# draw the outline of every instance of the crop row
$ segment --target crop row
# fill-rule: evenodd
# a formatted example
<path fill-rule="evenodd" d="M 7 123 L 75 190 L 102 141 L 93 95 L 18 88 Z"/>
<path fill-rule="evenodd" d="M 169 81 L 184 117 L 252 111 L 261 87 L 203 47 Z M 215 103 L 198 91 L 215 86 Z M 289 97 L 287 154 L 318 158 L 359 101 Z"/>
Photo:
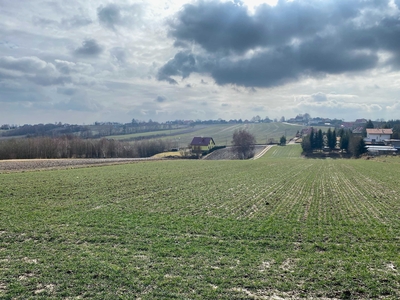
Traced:
<path fill-rule="evenodd" d="M 288 298 L 352 298 L 357 299 L 400 298 L 398 281 L 399 245 L 399 163 L 391 159 L 392 163 L 357 160 L 281 159 L 282 153 L 277 152 L 274 157 L 266 156 L 256 161 L 159 161 L 93 168 L 0 174 L 0 271 L 0 298 L 131 298 L 154 299 L 245 299 L 281 297 Z M 297 151 L 288 147 L 273 147 L 280 151 Z"/>

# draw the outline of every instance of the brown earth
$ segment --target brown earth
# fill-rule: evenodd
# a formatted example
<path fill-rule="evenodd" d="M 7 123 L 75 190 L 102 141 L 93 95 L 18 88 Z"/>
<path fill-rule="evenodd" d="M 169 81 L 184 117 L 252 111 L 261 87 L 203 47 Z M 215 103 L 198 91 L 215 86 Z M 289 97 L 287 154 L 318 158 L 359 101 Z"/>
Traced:
<path fill-rule="evenodd" d="M 19 171 L 39 170 L 52 169 L 60 169 L 82 167 L 98 165 L 104 165 L 117 164 L 149 160 L 149 158 L 108 158 L 104 159 L 41 159 L 19 160 L 0 160 L 0 173 L 3 173 Z"/>
<path fill-rule="evenodd" d="M 207 160 L 231 160 L 238 159 L 238 158 L 237 154 L 232 151 L 232 147 L 225 147 L 227 148 L 219 149 L 217 150 L 208 155 L 203 159 Z M 267 146 L 263 145 L 256 145 L 254 149 L 254 156 L 256 156 Z"/>

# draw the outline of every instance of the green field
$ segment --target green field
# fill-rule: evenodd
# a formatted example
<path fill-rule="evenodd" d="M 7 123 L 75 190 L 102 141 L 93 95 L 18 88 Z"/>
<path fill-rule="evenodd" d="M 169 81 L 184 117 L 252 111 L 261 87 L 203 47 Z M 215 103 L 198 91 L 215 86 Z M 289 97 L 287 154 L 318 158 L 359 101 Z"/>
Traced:
<path fill-rule="evenodd" d="M 276 142 L 285 134 L 288 140 L 296 136 L 297 131 L 307 127 L 299 125 L 291 125 L 284 123 L 274 122 L 276 123 L 262 123 L 238 124 L 210 125 L 190 133 L 182 134 L 178 134 L 172 137 L 173 142 L 178 140 L 180 147 L 186 146 L 191 142 L 193 137 L 196 136 L 212 137 L 217 145 L 231 145 L 232 137 L 235 130 L 241 129 L 245 129 L 254 135 L 258 144 L 265 144 L 272 139 Z M 314 127 L 318 129 L 320 128 L 324 131 L 328 131 L 328 127 Z M 163 139 L 171 139 L 171 137 L 166 137 Z"/>
<path fill-rule="evenodd" d="M 144 132 L 131 134 L 121 135 L 115 135 L 111 136 L 112 139 L 119 140 L 126 140 L 138 138 L 145 138 L 151 136 L 160 135 L 175 135 L 180 133 L 186 129 L 179 129 L 163 130 Z"/>
<path fill-rule="evenodd" d="M 400 299 L 400 157 L 382 158 L 378 161 L 366 160 L 306 159 L 300 157 L 299 145 L 281 147 L 275 146 L 263 158 L 252 161 L 161 161 L 76 169 L 0 174 L 0 299 L 75 299 L 82 298 L 105 299 L 272 299 L 277 296 L 286 299 Z"/>

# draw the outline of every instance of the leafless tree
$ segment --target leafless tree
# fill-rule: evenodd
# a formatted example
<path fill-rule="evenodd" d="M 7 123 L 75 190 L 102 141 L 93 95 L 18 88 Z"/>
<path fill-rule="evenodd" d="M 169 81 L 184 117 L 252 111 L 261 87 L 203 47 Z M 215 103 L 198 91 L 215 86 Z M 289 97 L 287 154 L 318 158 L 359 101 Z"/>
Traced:
<path fill-rule="evenodd" d="M 233 138 L 232 143 L 234 147 L 231 149 L 238 155 L 239 159 L 247 159 L 253 156 L 254 154 L 254 149 L 256 141 L 255 137 L 251 133 L 244 129 L 240 129 L 235 131 L 233 134 Z"/>

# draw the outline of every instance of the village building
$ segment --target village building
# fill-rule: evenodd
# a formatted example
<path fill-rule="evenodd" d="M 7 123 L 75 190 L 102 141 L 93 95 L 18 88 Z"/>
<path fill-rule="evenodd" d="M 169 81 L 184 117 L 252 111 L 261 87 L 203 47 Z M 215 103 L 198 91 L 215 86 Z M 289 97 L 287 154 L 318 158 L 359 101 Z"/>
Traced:
<path fill-rule="evenodd" d="M 390 140 L 393 133 L 392 129 L 366 129 L 367 133 L 367 137 L 364 140 L 365 142 L 373 144 L 380 143 L 378 144 L 383 144 L 385 140 Z"/>
<path fill-rule="evenodd" d="M 194 137 L 191 143 L 190 144 L 191 149 L 193 153 L 198 153 L 198 154 L 209 151 L 213 148 L 215 147 L 215 143 L 212 137 Z"/>

